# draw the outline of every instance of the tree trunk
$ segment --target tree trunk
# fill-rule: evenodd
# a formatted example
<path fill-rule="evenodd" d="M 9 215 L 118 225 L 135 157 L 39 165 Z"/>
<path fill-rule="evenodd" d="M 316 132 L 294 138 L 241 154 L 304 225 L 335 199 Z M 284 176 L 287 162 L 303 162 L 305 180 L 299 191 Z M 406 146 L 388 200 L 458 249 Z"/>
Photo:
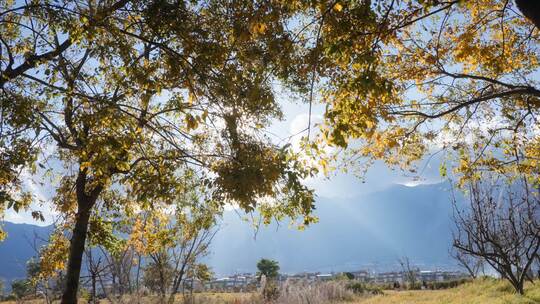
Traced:
<path fill-rule="evenodd" d="M 61 300 L 61 304 L 76 304 L 78 299 L 77 298 L 82 262 L 87 234 L 90 215 L 93 207 L 98 197 L 102 190 L 102 186 L 96 186 L 88 195 L 86 192 L 87 179 L 86 170 L 80 171 L 79 172 L 76 182 L 76 192 L 77 196 L 78 210 L 75 221 L 75 226 L 73 229 L 70 245 L 70 249 L 66 274 L 66 283 L 64 292 Z"/>
<path fill-rule="evenodd" d="M 523 281 L 521 281 L 516 283 L 515 288 L 518 293 L 518 294 L 522 295 L 526 294 L 524 292 L 524 286 Z"/>
<path fill-rule="evenodd" d="M 64 304 L 73 304 L 77 303 L 77 293 L 79 285 L 79 281 L 82 262 L 86 239 L 91 208 L 78 208 L 80 209 L 77 215 L 75 226 L 73 230 L 70 247 L 70 250 L 66 275 L 66 284 L 61 303 Z"/>
<path fill-rule="evenodd" d="M 528 19 L 534 23 L 538 30 L 539 28 L 540 30 L 540 1 L 536 0 L 517 0 L 515 1 L 520 10 Z"/>
<path fill-rule="evenodd" d="M 97 303 L 96 286 L 97 280 L 96 275 L 97 274 L 93 273 L 91 278 L 92 282 L 92 300 L 91 302 L 95 304 Z"/>

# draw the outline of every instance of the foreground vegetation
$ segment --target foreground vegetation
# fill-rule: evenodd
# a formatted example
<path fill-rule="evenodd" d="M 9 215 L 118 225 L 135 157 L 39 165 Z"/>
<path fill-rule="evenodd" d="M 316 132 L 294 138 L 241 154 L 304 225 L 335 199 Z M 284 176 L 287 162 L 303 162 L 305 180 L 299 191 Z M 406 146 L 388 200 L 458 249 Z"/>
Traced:
<path fill-rule="evenodd" d="M 514 292 L 512 287 L 507 281 L 485 278 L 453 288 L 444 290 L 425 290 L 403 291 L 386 291 L 381 295 L 356 295 L 352 299 L 332 302 L 322 302 L 325 303 L 335 303 L 343 304 L 347 303 L 362 304 L 407 304 L 411 303 L 432 304 L 503 304 L 527 304 L 540 303 L 540 282 L 536 281 L 535 284 L 527 283 L 525 288 L 526 295 L 522 296 Z M 204 294 L 199 296 L 195 303 L 202 304 L 209 304 L 228 303 L 232 304 L 255 303 L 259 302 L 253 302 L 256 298 L 252 295 L 243 295 L 236 297 L 230 294 L 221 294 Z M 309 303 L 299 297 L 296 302 L 289 302 L 289 304 L 300 304 Z"/>
<path fill-rule="evenodd" d="M 308 303 L 315 304 L 322 303 L 347 304 L 406 304 L 410 303 L 433 304 L 503 304 L 527 304 L 540 303 L 540 281 L 525 284 L 526 295 L 522 296 L 516 293 L 509 282 L 490 278 L 481 278 L 469 283 L 463 284 L 457 287 L 443 290 L 409 290 L 405 291 L 385 290 L 381 295 L 373 295 L 372 293 L 354 294 L 342 287 L 346 285 L 336 282 L 331 282 L 315 284 L 308 286 L 301 286 L 291 285 L 286 295 L 270 303 L 277 304 L 304 304 Z M 254 293 L 219 293 L 206 292 L 195 294 L 192 299 L 186 298 L 178 294 L 174 303 L 183 304 L 252 304 L 265 303 L 260 294 Z M 144 304 L 159 303 L 159 297 L 146 297 L 142 298 L 127 296 L 117 303 L 139 303 Z M 44 303 L 39 300 L 29 300 L 23 302 L 33 304 Z M 8 301 L 3 303 L 22 303 L 20 302 Z M 106 299 L 100 303 L 109 303 Z"/>

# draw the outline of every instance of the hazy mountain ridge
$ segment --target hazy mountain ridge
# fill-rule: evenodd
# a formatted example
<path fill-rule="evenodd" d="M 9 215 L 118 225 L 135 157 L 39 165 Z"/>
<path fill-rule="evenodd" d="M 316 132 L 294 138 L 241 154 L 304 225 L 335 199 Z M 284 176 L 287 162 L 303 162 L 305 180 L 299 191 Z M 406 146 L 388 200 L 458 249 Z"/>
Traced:
<path fill-rule="evenodd" d="M 18 224 L 7 222 L 2 223 L 3 228 L 8 234 L 6 239 L 2 242 L 0 242 L 0 278 L 8 280 L 26 277 L 26 262 L 31 258 L 37 255 L 33 245 L 39 248 L 47 239 L 53 228 L 52 226 L 45 226 L 45 227 L 27 224 Z"/>
<path fill-rule="evenodd" d="M 416 263 L 429 267 L 453 265 L 448 255 L 451 239 L 452 222 L 449 184 L 435 184 L 411 187 L 396 185 L 382 191 L 349 199 L 338 199 L 318 198 L 316 214 L 321 218 L 319 222 L 302 231 L 286 227 L 288 223 L 273 224 L 268 227 L 262 227 L 255 236 L 253 225 L 245 221 L 234 211 L 227 211 L 224 215 L 220 230 L 215 237 L 212 246 L 212 253 L 206 260 L 218 275 L 223 275 L 238 272 L 255 272 L 255 264 L 262 256 L 279 260 L 282 272 L 323 271 L 338 271 L 368 268 L 375 270 L 382 270 L 397 266 L 397 257 L 408 256 Z M 0 244 L 0 277 L 10 280 L 14 278 L 24 277 L 26 261 L 36 254 L 31 244 L 35 233 L 44 239 L 52 230 L 51 226 L 45 227 L 5 222 L 3 227 L 8 233 L 8 238 Z"/>
<path fill-rule="evenodd" d="M 256 235 L 250 223 L 242 222 L 234 211 L 224 215 L 224 226 L 216 236 L 213 245 L 213 254 L 209 259 L 216 272 L 222 274 L 236 272 L 253 271 L 257 260 L 262 257 L 274 258 L 280 261 L 281 268 L 284 272 L 348 270 L 359 268 L 384 269 L 395 265 L 398 257 L 409 256 L 414 262 L 430 267 L 454 265 L 454 263 L 448 256 L 453 225 L 451 217 L 452 211 L 450 187 L 447 183 L 410 187 L 395 185 L 385 190 L 360 197 L 348 199 L 336 199 L 318 198 L 316 206 L 320 221 L 303 231 L 298 231 L 288 228 L 285 222 L 279 227 L 275 224 L 260 229 Z"/>

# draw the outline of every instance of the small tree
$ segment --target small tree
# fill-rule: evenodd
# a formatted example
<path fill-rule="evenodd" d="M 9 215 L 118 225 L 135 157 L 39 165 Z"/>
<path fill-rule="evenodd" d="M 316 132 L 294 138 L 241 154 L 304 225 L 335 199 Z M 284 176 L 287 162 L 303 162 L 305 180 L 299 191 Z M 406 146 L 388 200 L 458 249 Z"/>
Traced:
<path fill-rule="evenodd" d="M 150 254 L 150 261 L 144 269 L 143 280 L 143 284 L 150 290 L 155 293 L 159 294 L 161 299 L 163 300 L 171 286 L 174 274 L 173 266 L 171 264 L 168 255 L 164 252 L 158 252 L 160 253 Z"/>
<path fill-rule="evenodd" d="M 64 278 L 62 269 L 53 273 L 49 273 L 43 269 L 43 264 L 40 258 L 32 258 L 26 263 L 27 280 L 30 293 L 37 297 L 40 296 L 43 298 L 44 302 L 48 304 L 53 302 L 53 300 L 61 295 L 61 291 L 64 286 Z"/>
<path fill-rule="evenodd" d="M 279 274 L 279 270 L 280 268 L 278 262 L 276 261 L 263 258 L 257 264 L 258 271 L 257 274 L 260 281 L 264 281 L 264 283 L 262 287 L 263 297 L 267 300 L 275 299 L 279 294 L 278 289 L 276 284 L 276 280 Z M 264 280 L 261 279 L 264 277 Z"/>
<path fill-rule="evenodd" d="M 453 249 L 450 254 L 457 262 L 462 268 L 466 270 L 469 275 L 475 280 L 478 276 L 478 275 L 484 272 L 484 261 L 480 258 L 466 253 L 460 250 Z"/>
<path fill-rule="evenodd" d="M 276 261 L 263 258 L 257 264 L 258 271 L 257 276 L 258 274 L 259 278 L 263 275 L 268 279 L 276 279 L 279 274 L 279 270 L 280 268 L 278 262 Z"/>
<path fill-rule="evenodd" d="M 29 295 L 32 293 L 32 288 L 29 280 L 24 279 L 22 280 L 14 280 L 11 284 L 12 293 L 18 301 Z"/>
<path fill-rule="evenodd" d="M 457 231 L 454 237 L 454 247 L 462 253 L 480 258 L 490 265 L 504 278 L 509 281 L 519 294 L 524 294 L 524 282 L 529 276 L 529 271 L 540 249 L 540 201 L 538 185 L 533 185 L 526 177 L 520 176 L 517 178 L 500 180 L 498 176 L 491 182 L 486 177 L 469 185 L 469 206 L 464 209 L 459 209 L 454 199 L 455 219 Z"/>
<path fill-rule="evenodd" d="M 409 284 L 409 288 L 414 289 L 417 284 L 417 269 L 414 269 L 410 262 L 410 260 L 408 257 L 404 257 L 398 260 L 402 268 L 404 279 Z"/>
<path fill-rule="evenodd" d="M 194 271 L 200 259 L 208 254 L 210 244 L 216 232 L 216 219 L 222 212 L 221 206 L 210 197 L 204 186 L 194 177 L 185 176 L 184 181 L 186 186 L 184 191 L 179 191 L 174 202 L 174 208 L 157 208 L 140 214 L 134 221 L 129 242 L 134 248 L 136 252 L 149 259 L 151 267 L 146 267 L 144 277 L 145 284 L 158 284 L 154 287 L 148 286 L 153 291 L 160 294 L 162 302 L 174 303 L 175 294 L 179 292 L 189 272 Z"/>
<path fill-rule="evenodd" d="M 194 299 L 193 294 L 195 281 L 199 281 L 202 284 L 211 280 L 214 275 L 209 266 L 205 264 L 200 263 L 191 266 L 188 270 L 186 274 L 186 278 L 187 278 L 189 282 L 189 286 L 184 285 L 184 291 L 187 286 L 189 289 L 189 298 L 184 293 L 184 303 L 194 303 Z M 172 301 L 171 299 L 168 301 Z"/>
<path fill-rule="evenodd" d="M 90 291 L 88 303 L 92 303 L 95 304 L 99 302 L 97 292 L 98 283 L 101 277 L 104 273 L 107 268 L 101 256 L 94 254 L 92 246 L 87 246 L 85 249 L 86 265 L 87 277 L 90 284 Z"/>

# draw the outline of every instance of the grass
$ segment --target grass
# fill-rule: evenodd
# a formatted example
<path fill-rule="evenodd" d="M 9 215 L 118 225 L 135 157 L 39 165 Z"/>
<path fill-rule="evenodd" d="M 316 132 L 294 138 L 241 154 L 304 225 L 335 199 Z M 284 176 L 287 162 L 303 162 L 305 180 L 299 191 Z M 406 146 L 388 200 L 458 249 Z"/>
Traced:
<path fill-rule="evenodd" d="M 384 295 L 372 297 L 355 301 L 355 304 L 419 304 L 519 304 L 536 304 L 540 303 L 540 281 L 536 281 L 535 284 L 528 283 L 526 287 L 526 296 L 521 296 L 515 293 L 510 285 L 504 281 L 487 278 L 483 278 L 470 283 L 467 283 L 452 289 L 440 290 L 430 291 L 432 290 L 404 291 L 397 292 L 391 291 L 385 291 Z"/>
<path fill-rule="evenodd" d="M 455 288 L 440 290 L 391 291 L 384 291 L 384 295 L 372 296 L 358 297 L 351 301 L 339 302 L 322 302 L 337 304 L 540 304 L 540 281 L 536 281 L 535 284 L 527 283 L 526 288 L 526 295 L 522 296 L 515 293 L 510 285 L 506 281 L 489 278 L 482 278 L 474 281 L 470 283 L 466 283 Z M 246 296 L 242 299 L 237 298 L 232 294 L 206 294 L 204 298 L 208 299 L 212 298 L 213 301 L 203 302 L 195 302 L 198 304 L 230 304 L 259 303 L 254 301 L 246 301 Z M 305 304 L 304 300 L 300 302 L 294 301 L 287 304 Z"/>
<path fill-rule="evenodd" d="M 390 291 L 384 291 L 384 295 L 353 297 L 347 301 L 329 301 L 329 294 L 343 298 L 336 286 L 329 284 L 322 285 L 317 288 L 302 288 L 304 293 L 298 293 L 299 297 L 294 297 L 297 292 L 277 302 L 289 304 L 320 303 L 331 304 L 540 304 L 540 281 L 536 281 L 536 284 L 526 283 L 526 296 L 521 296 L 515 293 L 510 285 L 504 281 L 488 278 L 483 278 L 470 283 L 466 283 L 455 288 L 443 290 Z M 194 304 L 258 304 L 263 302 L 258 295 L 246 293 L 212 293 L 206 292 L 195 295 Z M 138 300 L 128 297 L 123 303 L 134 304 L 138 303 L 145 304 L 158 303 L 154 297 L 145 297 Z M 31 304 L 43 303 L 43 301 L 35 300 L 23 302 Z M 177 304 L 182 304 L 181 297 L 177 297 Z M 4 304 L 16 302 L 1 302 Z M 103 304 L 109 301 L 102 301 Z"/>

